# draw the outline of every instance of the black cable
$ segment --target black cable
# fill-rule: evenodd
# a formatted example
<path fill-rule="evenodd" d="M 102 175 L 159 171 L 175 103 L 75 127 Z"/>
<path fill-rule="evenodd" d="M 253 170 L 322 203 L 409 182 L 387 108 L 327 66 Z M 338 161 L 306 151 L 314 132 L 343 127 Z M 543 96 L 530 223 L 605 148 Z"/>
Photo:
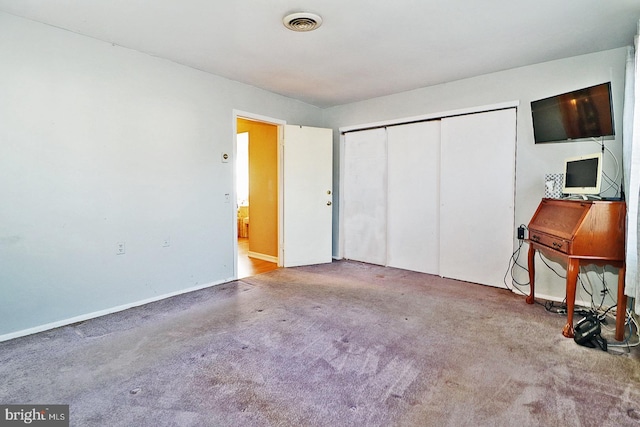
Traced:
<path fill-rule="evenodd" d="M 507 288 L 512 291 L 516 290 L 524 296 L 529 295 L 519 287 L 530 286 L 529 280 L 525 283 L 519 283 L 515 277 L 514 269 L 519 268 L 528 273 L 528 268 L 518 262 L 524 241 L 524 239 L 519 239 L 519 243 L 517 248 L 512 254 L 509 260 L 508 266 L 503 277 L 503 282 Z M 603 300 L 598 309 L 595 309 L 594 295 L 586 288 L 586 286 L 579 274 L 577 280 L 580 282 L 582 289 L 590 296 L 592 308 L 590 309 L 578 307 L 574 309 L 574 314 L 590 315 L 597 314 L 597 310 L 601 308 L 604 302 L 608 289 L 604 280 L 604 268 L 601 280 L 602 280 L 604 287 L 607 291 L 603 295 Z M 560 306 L 556 307 L 554 302 L 550 301 L 545 302 L 544 304 L 534 300 L 535 303 L 543 305 L 548 312 L 553 312 L 559 314 L 566 314 L 566 296 Z M 547 261 L 538 250 L 542 262 L 554 273 L 560 278 L 566 280 L 566 277 L 557 272 Z M 511 288 L 506 279 L 510 272 L 511 279 Z M 523 223 L 519 227 L 527 228 Z M 607 311 L 611 309 L 611 306 Z"/>
<path fill-rule="evenodd" d="M 515 277 L 514 270 L 517 267 L 523 270 L 528 273 L 528 269 L 519 263 L 518 261 L 524 241 L 523 239 L 519 239 L 519 243 L 517 248 L 512 254 L 509 260 L 508 266 L 503 277 L 503 282 L 507 288 L 512 291 L 515 289 L 523 295 L 528 297 L 528 294 L 519 287 L 529 286 L 529 282 L 525 283 L 521 283 L 517 281 Z M 511 284 L 513 288 L 509 287 L 509 285 L 506 280 L 507 276 L 510 273 L 511 279 Z M 527 228 L 523 223 L 519 227 Z"/>
<path fill-rule="evenodd" d="M 583 281 L 579 274 L 576 281 L 580 282 L 580 284 L 582 288 L 590 297 L 592 306 L 595 306 L 592 293 L 587 290 Z M 566 280 L 566 276 L 564 276 L 559 273 L 552 267 L 548 264 L 546 259 L 544 258 L 540 252 L 540 258 L 547 267 L 559 277 Z"/>
<path fill-rule="evenodd" d="M 566 280 L 566 276 L 563 276 L 559 273 L 552 267 L 548 264 L 545 258 L 546 257 L 543 257 L 541 252 L 539 250 L 538 253 L 540 258 L 547 267 L 559 277 Z"/>
<path fill-rule="evenodd" d="M 523 295 L 525 296 L 529 296 L 529 294 L 522 290 L 519 286 L 529 286 L 530 284 L 528 280 L 527 283 L 521 283 L 516 280 L 514 273 L 514 269 L 517 267 L 521 269 L 526 272 L 528 277 L 529 272 L 528 268 L 518 262 L 519 256 L 525 239 L 519 239 L 519 243 L 517 249 L 513 253 L 510 258 L 508 267 L 503 278 L 503 282 L 507 288 L 512 291 L 515 289 Z M 506 280 L 507 276 L 511 272 L 511 285 L 514 287 L 510 287 Z M 522 224 L 518 228 L 523 227 L 525 230 L 529 228 L 526 225 Z M 534 304 L 545 305 L 538 301 L 537 302 L 534 297 Z"/>
<path fill-rule="evenodd" d="M 601 305 L 601 306 L 604 305 L 604 300 L 606 299 L 606 295 L 610 295 L 609 296 L 611 300 L 614 304 L 617 304 L 617 302 L 613 297 L 609 288 L 606 283 L 605 278 L 605 268 L 603 265 L 602 270 L 602 272 L 600 276 L 602 284 L 603 299 Z"/>
<path fill-rule="evenodd" d="M 593 298 L 593 294 L 587 290 L 583 281 L 579 275 L 578 274 L 577 279 L 580 282 L 581 286 L 586 293 L 590 296 L 592 306 L 596 306 L 595 305 Z"/>
<path fill-rule="evenodd" d="M 602 174 L 603 179 L 610 185 L 606 189 L 602 190 L 602 192 L 606 191 L 610 189 L 615 189 L 615 197 L 622 196 L 621 187 L 605 172 L 603 167 Z M 605 149 L 610 153 L 618 169 L 619 164 L 614 154 L 609 149 L 605 147 L 604 136 L 602 136 L 599 142 L 596 138 L 592 138 L 595 142 L 601 145 L 602 161 L 604 162 L 606 156 Z M 616 171 L 616 178 L 618 174 L 618 171 Z"/>
<path fill-rule="evenodd" d="M 609 311 L 618 306 L 616 305 L 618 304 L 611 306 L 605 310 L 602 314 L 598 316 L 598 319 L 602 321 L 605 317 Z"/>
<path fill-rule="evenodd" d="M 513 271 L 515 267 L 519 267 L 522 270 L 527 273 L 527 278 L 528 276 L 528 271 L 529 273 L 528 267 L 527 267 L 523 265 L 518 262 L 519 253 L 518 251 L 518 256 L 514 259 L 514 264 L 511 270 L 512 281 L 518 285 L 523 286 L 529 286 L 529 282 L 523 283 L 519 283 L 515 278 Z M 520 242 L 518 250 L 519 252 L 521 248 L 523 243 L 521 240 Z"/>
<path fill-rule="evenodd" d="M 512 291 L 516 289 L 525 296 L 526 294 L 516 285 L 524 286 L 529 284 L 521 284 L 516 281 L 513 276 L 513 269 L 516 264 L 517 266 L 517 260 L 519 256 L 523 242 L 521 239 L 517 248 L 512 254 L 509 260 L 507 268 L 503 277 L 503 282 L 507 288 Z M 507 276 L 511 272 L 512 283 L 510 283 L 514 287 L 510 287 L 506 280 Z"/>
<path fill-rule="evenodd" d="M 549 312 L 557 314 L 566 314 L 566 298 L 565 300 L 557 306 L 555 302 L 551 301 L 546 301 L 544 305 L 545 308 L 547 312 Z"/>
<path fill-rule="evenodd" d="M 610 293 L 604 279 L 604 269 L 603 267 L 602 276 L 598 275 L 601 281 L 602 287 L 601 293 L 602 295 L 602 300 L 601 300 L 599 305 L 596 310 L 601 310 L 604 304 L 606 297 L 606 295 Z"/>
<path fill-rule="evenodd" d="M 566 295 L 562 302 L 559 306 L 556 306 L 554 302 L 549 301 L 544 305 L 546 310 L 553 313 L 560 314 L 566 314 L 567 310 L 566 305 Z M 574 306 L 574 315 L 581 315 L 585 316 L 595 314 L 593 310 L 588 308 L 579 306 L 577 307 Z M 551 266 L 549 264 L 543 255 L 539 251 L 540 258 L 545 265 L 554 273 L 560 278 L 566 280 L 566 276 L 564 276 L 559 273 Z M 580 276 L 578 274 L 577 279 L 586 293 L 591 297 L 592 306 L 596 306 L 593 302 L 593 296 L 586 288 Z"/>

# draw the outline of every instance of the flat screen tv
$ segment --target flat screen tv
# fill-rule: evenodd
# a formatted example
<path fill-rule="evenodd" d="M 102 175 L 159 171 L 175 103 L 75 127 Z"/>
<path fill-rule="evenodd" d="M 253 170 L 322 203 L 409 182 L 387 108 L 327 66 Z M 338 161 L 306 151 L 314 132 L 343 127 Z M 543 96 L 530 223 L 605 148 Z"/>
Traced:
<path fill-rule="evenodd" d="M 565 160 L 564 180 L 563 187 L 563 193 L 569 195 L 599 195 L 601 190 L 602 170 L 602 152 L 593 154 L 569 158 Z"/>
<path fill-rule="evenodd" d="M 611 91 L 611 85 L 609 82 L 531 102 L 531 106 L 535 143 L 566 142 L 591 138 L 599 138 L 612 139 L 615 134 L 613 115 Z"/>

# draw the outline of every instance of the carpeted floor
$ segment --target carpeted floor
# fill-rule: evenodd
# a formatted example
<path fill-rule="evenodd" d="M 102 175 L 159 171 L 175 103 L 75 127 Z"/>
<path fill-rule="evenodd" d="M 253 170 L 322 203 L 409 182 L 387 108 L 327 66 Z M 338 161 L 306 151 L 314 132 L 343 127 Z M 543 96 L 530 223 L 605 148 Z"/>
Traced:
<path fill-rule="evenodd" d="M 282 269 L 73 325 L 0 344 L 0 404 L 70 404 L 72 426 L 468 426 L 640 426 L 640 358 L 637 349 L 616 355 L 579 346 L 560 335 L 565 318 L 548 312 L 541 305 L 525 305 L 524 298 L 507 291 L 407 271 L 342 261 L 327 265 Z"/>

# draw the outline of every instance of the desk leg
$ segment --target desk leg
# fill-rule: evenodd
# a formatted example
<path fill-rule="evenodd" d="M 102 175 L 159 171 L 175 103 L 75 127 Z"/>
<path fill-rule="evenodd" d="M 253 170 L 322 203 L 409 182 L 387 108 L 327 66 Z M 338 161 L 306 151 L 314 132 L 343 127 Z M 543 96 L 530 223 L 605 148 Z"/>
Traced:
<path fill-rule="evenodd" d="M 624 263 L 620 269 L 619 267 L 618 276 L 617 308 L 616 321 L 615 340 L 620 341 L 624 341 L 624 326 L 626 318 L 627 297 L 624 292 L 625 284 L 625 273 L 626 271 Z"/>
<path fill-rule="evenodd" d="M 575 302 L 577 280 L 579 269 L 579 260 L 571 257 L 568 262 L 566 284 L 566 293 L 567 315 L 567 323 L 562 332 L 565 337 L 572 338 L 574 337 L 573 319 Z"/>
<path fill-rule="evenodd" d="M 529 275 L 530 293 L 528 297 L 527 295 L 526 302 L 528 304 L 534 304 L 535 301 L 534 296 L 534 288 L 535 266 L 534 258 L 535 256 L 535 249 L 530 244 L 528 254 L 528 265 Z"/>

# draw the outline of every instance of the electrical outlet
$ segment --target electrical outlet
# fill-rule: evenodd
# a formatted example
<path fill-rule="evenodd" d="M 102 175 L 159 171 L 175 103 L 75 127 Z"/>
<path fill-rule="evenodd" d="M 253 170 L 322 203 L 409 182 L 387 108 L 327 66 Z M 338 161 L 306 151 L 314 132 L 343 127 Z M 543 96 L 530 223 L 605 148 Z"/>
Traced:
<path fill-rule="evenodd" d="M 125 254 L 125 242 L 117 242 L 116 250 L 116 254 L 119 255 Z"/>
<path fill-rule="evenodd" d="M 517 236 L 519 240 L 523 240 L 525 237 L 525 230 L 524 226 L 519 226 L 517 232 Z"/>

